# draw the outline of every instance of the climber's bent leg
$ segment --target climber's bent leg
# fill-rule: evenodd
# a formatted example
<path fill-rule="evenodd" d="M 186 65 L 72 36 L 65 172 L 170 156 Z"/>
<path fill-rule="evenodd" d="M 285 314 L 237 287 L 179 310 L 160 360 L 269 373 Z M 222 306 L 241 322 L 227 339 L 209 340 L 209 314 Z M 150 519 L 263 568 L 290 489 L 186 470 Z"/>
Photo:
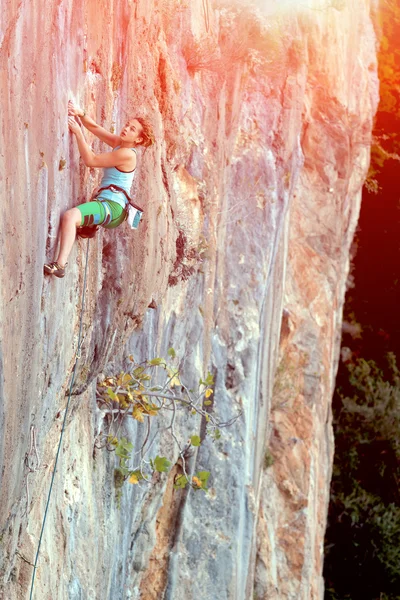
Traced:
<path fill-rule="evenodd" d="M 77 207 L 80 211 L 82 215 L 82 219 L 81 226 L 89 227 L 94 226 L 101 226 L 108 229 L 117 227 L 125 220 L 126 216 L 125 210 L 119 203 L 100 197 L 97 201 L 88 202 Z"/>
<path fill-rule="evenodd" d="M 101 201 L 94 201 L 85 203 L 66 211 L 61 220 L 60 233 L 60 247 L 57 259 L 54 263 L 50 263 L 46 264 L 44 270 L 46 274 L 56 275 L 58 277 L 63 277 L 65 273 L 65 267 L 74 242 L 76 237 L 76 231 L 78 227 L 102 226 L 106 228 L 114 228 L 119 226 L 126 218 L 126 213 L 123 207 L 119 203 L 107 200 L 101 198 Z"/>
<path fill-rule="evenodd" d="M 60 231 L 60 247 L 58 256 L 56 262 L 63 267 L 66 263 L 76 237 L 76 228 L 81 225 L 82 219 L 82 215 L 78 208 L 73 208 L 66 211 L 62 217 Z"/>
<path fill-rule="evenodd" d="M 81 220 L 78 226 L 79 227 L 81 226 L 88 227 L 101 225 L 104 221 L 106 217 L 105 210 L 101 202 L 97 201 L 91 201 L 77 206 L 77 210 L 79 210 L 81 216 Z"/>

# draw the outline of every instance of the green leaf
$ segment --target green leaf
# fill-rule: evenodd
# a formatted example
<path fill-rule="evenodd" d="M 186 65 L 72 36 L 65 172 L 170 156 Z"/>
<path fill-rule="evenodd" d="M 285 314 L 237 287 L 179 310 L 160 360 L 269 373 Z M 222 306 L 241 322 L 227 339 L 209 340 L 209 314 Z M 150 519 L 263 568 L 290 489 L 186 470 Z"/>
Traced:
<path fill-rule="evenodd" d="M 130 457 L 130 452 L 131 452 L 133 448 L 133 444 L 126 439 L 128 438 L 122 437 L 118 442 L 118 444 L 115 451 L 117 456 L 118 456 L 122 459 L 129 459 Z"/>
<path fill-rule="evenodd" d="M 117 456 L 118 456 L 122 459 L 128 459 L 130 456 L 128 452 L 125 449 L 118 446 L 117 445 L 116 452 L 115 450 Z"/>
<path fill-rule="evenodd" d="M 196 477 L 198 477 L 203 484 L 203 486 L 206 485 L 210 475 L 210 472 L 204 471 L 200 471 L 196 473 Z"/>
<path fill-rule="evenodd" d="M 133 371 L 133 377 L 136 379 L 138 379 L 143 373 L 145 369 L 142 366 L 137 368 Z"/>
<path fill-rule="evenodd" d="M 154 460 L 154 469 L 159 472 L 167 472 L 169 467 L 171 464 L 170 460 L 169 462 L 166 457 L 161 457 L 157 455 L 155 459 Z"/>
<path fill-rule="evenodd" d="M 125 477 L 127 477 L 130 473 L 130 469 L 124 465 L 120 465 L 118 468 L 118 471 Z"/>
<path fill-rule="evenodd" d="M 126 437 L 122 437 L 120 440 L 120 442 L 126 449 L 130 451 L 133 449 L 133 445 Z"/>
<path fill-rule="evenodd" d="M 205 406 L 209 406 L 212 405 L 212 401 L 210 400 L 205 400 L 204 403 Z"/>
<path fill-rule="evenodd" d="M 206 385 L 209 386 L 213 385 L 214 383 L 214 379 L 213 375 L 209 372 L 208 373 L 205 382 Z"/>
<path fill-rule="evenodd" d="M 170 358 L 174 358 L 176 357 L 176 353 L 173 347 L 170 347 L 168 350 L 168 356 L 172 357 Z"/>
<path fill-rule="evenodd" d="M 192 445 L 196 447 L 200 446 L 201 442 L 201 438 L 197 435 L 192 435 L 190 439 Z"/>
<path fill-rule="evenodd" d="M 177 476 L 174 483 L 174 489 L 184 489 L 188 483 L 188 480 L 184 474 Z"/>
<path fill-rule="evenodd" d="M 118 397 L 117 396 L 112 389 L 113 388 L 108 387 L 106 391 L 106 392 L 110 398 L 110 399 L 114 401 L 118 401 Z"/>
<path fill-rule="evenodd" d="M 155 366 L 160 365 L 160 364 L 165 362 L 163 358 L 158 357 L 153 359 L 152 359 L 148 361 L 149 366 L 150 365 L 154 365 Z"/>

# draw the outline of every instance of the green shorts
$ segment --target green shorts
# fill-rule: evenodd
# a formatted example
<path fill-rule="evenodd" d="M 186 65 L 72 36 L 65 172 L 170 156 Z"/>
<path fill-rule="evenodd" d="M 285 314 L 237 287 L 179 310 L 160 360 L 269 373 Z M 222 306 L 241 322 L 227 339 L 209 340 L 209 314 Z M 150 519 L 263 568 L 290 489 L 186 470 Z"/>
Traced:
<path fill-rule="evenodd" d="M 81 226 L 102 226 L 106 228 L 114 228 L 119 226 L 126 218 L 126 210 L 118 203 L 110 200 L 106 200 L 99 197 L 99 200 L 88 202 L 77 206 L 81 213 L 82 218 L 81 222 Z"/>

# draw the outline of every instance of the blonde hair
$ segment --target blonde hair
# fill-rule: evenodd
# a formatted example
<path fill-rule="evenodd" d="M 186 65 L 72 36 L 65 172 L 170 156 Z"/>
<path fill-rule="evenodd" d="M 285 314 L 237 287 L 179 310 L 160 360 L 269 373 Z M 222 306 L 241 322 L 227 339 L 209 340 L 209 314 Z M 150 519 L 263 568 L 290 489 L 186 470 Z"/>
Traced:
<path fill-rule="evenodd" d="M 142 117 L 135 117 L 135 120 L 139 122 L 142 128 L 140 136 L 144 140 L 138 145 L 143 145 L 146 149 L 155 143 L 155 138 L 152 125 L 148 120 Z"/>

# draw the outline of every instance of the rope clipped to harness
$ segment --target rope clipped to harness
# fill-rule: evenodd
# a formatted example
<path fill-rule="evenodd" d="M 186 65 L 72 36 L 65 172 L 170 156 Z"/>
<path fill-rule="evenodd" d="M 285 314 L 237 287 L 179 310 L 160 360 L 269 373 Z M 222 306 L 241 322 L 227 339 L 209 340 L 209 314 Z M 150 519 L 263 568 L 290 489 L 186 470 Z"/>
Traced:
<path fill-rule="evenodd" d="M 30 593 L 30 600 L 33 598 L 33 593 L 35 577 L 41 544 L 45 526 L 55 476 L 57 465 L 62 443 L 71 396 L 76 373 L 77 365 L 81 355 L 81 345 L 82 329 L 84 309 L 86 288 L 89 250 L 89 241 L 88 239 L 85 265 L 82 300 L 77 348 L 74 365 L 71 378 L 68 397 L 58 446 L 54 465 L 43 519 L 33 570 Z"/>

